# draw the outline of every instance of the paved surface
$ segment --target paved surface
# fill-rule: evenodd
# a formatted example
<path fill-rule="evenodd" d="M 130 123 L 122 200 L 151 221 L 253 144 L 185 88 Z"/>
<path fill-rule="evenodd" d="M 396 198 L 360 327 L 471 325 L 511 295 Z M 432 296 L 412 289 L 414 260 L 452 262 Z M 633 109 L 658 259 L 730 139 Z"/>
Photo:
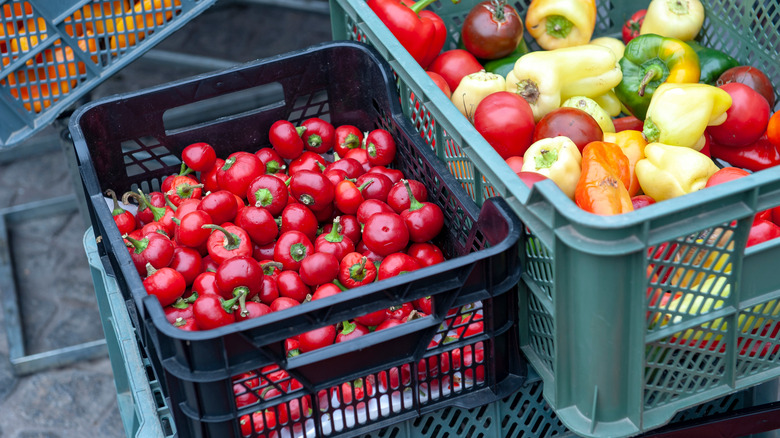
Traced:
<path fill-rule="evenodd" d="M 10 226 L 10 243 L 13 253 L 26 354 L 34 354 L 101 339 L 103 334 L 89 269 L 82 242 L 83 235 L 88 226 L 76 210 Z M 117 404 L 113 375 L 107 356 L 20 377 L 14 375 L 9 359 L 10 344 L 4 332 L 4 315 L 0 313 L 0 396 L 0 438 L 71 438 L 88 436 L 106 438 L 125 436 Z M 328 15 L 259 4 L 239 4 L 223 0 L 160 44 L 157 49 L 244 62 L 306 47 L 332 39 Z M 57 143 L 47 150 L 9 162 L 0 155 L 0 209 L 73 193 L 73 186 L 64 155 Z M 90 96 L 95 98 L 144 88 L 199 73 L 188 68 L 163 66 L 141 58 L 96 88 Z M 59 129 L 51 127 L 34 138 L 56 138 Z"/>

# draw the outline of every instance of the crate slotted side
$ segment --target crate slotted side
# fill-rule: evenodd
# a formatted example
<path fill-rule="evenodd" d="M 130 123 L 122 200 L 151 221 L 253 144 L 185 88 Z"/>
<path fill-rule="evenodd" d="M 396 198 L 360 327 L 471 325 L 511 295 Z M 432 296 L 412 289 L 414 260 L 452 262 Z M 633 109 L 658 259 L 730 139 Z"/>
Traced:
<path fill-rule="evenodd" d="M 780 375 L 777 358 L 780 285 L 770 264 L 780 252 L 777 241 L 745 250 L 746 237 L 755 212 L 780 204 L 780 169 L 763 171 L 727 188 L 720 187 L 657 205 L 654 209 L 606 219 L 582 213 L 551 184 L 539 183 L 530 191 L 419 68 L 363 0 L 331 0 L 333 39 L 352 39 L 377 47 L 393 66 L 405 114 L 477 203 L 496 195 L 504 196 L 526 226 L 526 242 L 522 257 L 524 272 L 520 286 L 522 315 L 521 346 L 545 381 L 545 396 L 571 429 L 586 436 L 625 436 L 662 426 L 678 411 L 741 388 L 749 387 Z M 705 1 L 706 19 L 698 39 L 707 46 L 723 50 L 744 63 L 761 68 L 777 86 L 780 82 L 780 67 L 777 63 L 780 7 L 776 2 L 747 2 Z M 641 2 L 599 1 L 595 36 L 620 36 L 620 27 L 634 11 L 647 6 Z M 430 7 L 443 18 L 450 34 L 444 50 L 457 48 L 458 27 L 476 1 L 440 2 Z M 530 1 L 511 2 L 523 18 Z M 531 49 L 539 48 L 526 32 L 525 39 Z M 591 320 L 604 322 L 599 331 L 591 327 Z M 607 365 L 591 357 L 611 357 Z M 659 248 L 672 248 L 658 258 Z M 611 341 L 589 343 L 592 337 Z M 587 300 L 607 303 L 595 307 Z M 618 291 L 635 291 L 629 297 Z"/>
<path fill-rule="evenodd" d="M 103 99 L 82 107 L 71 119 L 71 127 L 93 224 L 119 283 L 140 339 L 171 399 L 177 430 L 197 436 L 239 436 L 239 418 L 258 409 L 278 409 L 309 396 L 316 403 L 318 391 L 359 379 L 379 381 L 382 374 L 405 368 L 412 379 L 394 392 L 412 395 L 412 402 L 388 414 L 336 424 L 347 409 L 331 406 L 278 428 L 313 427 L 318 437 L 367 431 L 446 406 L 470 407 L 486 404 L 516 390 L 524 380 L 525 363 L 516 349 L 517 296 L 511 292 L 519 279 L 518 248 L 521 226 L 502 199 L 491 200 L 478 208 L 443 165 L 418 139 L 400 111 L 389 67 L 366 45 L 351 43 L 328 43 L 133 93 Z M 159 187 L 162 178 L 178 170 L 178 155 L 186 145 L 203 140 L 213 145 L 221 158 L 239 150 L 251 151 L 268 146 L 268 126 L 282 118 L 297 124 L 317 115 L 336 125 L 352 124 L 366 130 L 383 127 L 395 137 L 399 152 L 394 166 L 426 185 L 431 200 L 444 210 L 446 227 L 436 240 L 448 259 L 440 264 L 255 319 L 204 332 L 184 332 L 169 324 L 156 298 L 146 294 L 116 230 L 101 192 L 109 187 L 118 192 Z M 345 343 L 334 345 L 289 359 L 284 356 L 284 342 L 289 336 L 430 295 L 436 304 L 434 314 Z M 269 401 L 260 401 L 260 390 L 242 381 L 237 382 L 259 400 L 250 407 L 238 408 L 233 379 L 245 372 L 255 372 L 269 365 L 284 369 L 304 387 Z M 472 338 L 457 337 L 431 345 L 431 340 L 448 338 L 450 332 L 463 333 L 468 323 L 453 327 L 453 310 L 463 318 L 477 311 L 484 318 L 484 332 Z M 447 358 L 454 350 L 465 359 L 451 362 L 449 371 L 419 363 Z M 391 396 L 383 393 L 348 407 L 351 411 Z M 484 348 L 484 359 L 474 351 Z"/>
<path fill-rule="evenodd" d="M 4 121 L 0 126 L 0 148 L 15 146 L 52 122 L 62 113 L 77 104 L 84 95 L 211 6 L 216 0 L 0 0 L 0 117 Z"/>

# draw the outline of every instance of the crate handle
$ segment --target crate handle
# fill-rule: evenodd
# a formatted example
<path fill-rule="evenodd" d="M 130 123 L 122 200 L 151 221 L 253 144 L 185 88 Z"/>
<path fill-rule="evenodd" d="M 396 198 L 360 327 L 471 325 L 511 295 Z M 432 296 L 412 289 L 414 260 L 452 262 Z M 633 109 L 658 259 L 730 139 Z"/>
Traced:
<path fill-rule="evenodd" d="M 212 123 L 255 113 L 267 111 L 271 109 L 285 106 L 284 90 L 282 84 L 278 82 L 273 82 L 256 86 L 167 109 L 163 112 L 162 119 L 166 135 L 173 135 L 200 127 L 208 123 Z"/>

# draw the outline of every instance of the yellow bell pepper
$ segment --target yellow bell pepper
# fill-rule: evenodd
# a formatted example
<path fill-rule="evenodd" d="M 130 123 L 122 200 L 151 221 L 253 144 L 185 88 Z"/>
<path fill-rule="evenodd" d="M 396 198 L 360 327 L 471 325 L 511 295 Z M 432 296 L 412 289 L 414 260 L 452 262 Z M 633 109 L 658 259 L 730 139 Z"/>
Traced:
<path fill-rule="evenodd" d="M 655 143 L 650 143 L 645 146 L 644 153 L 645 157 L 637 162 L 635 166 L 636 175 L 643 192 L 658 202 L 697 191 L 705 187 L 707 180 L 719 169 L 709 157 L 691 148 Z"/>
<path fill-rule="evenodd" d="M 530 104 L 536 121 L 560 105 L 566 98 L 577 96 L 595 97 L 605 94 L 621 81 L 622 73 L 612 50 L 599 45 L 583 45 L 579 46 L 545 51 L 531 52 L 519 58 L 506 79 L 506 91 L 518 94 Z"/>
<path fill-rule="evenodd" d="M 725 120 L 727 111 L 733 103 L 730 95 L 725 91 L 717 87 L 705 84 L 693 83 L 664 83 L 657 88 L 650 102 L 644 124 L 643 131 L 648 142 L 658 142 L 670 145 L 688 147 L 697 150 L 701 150 L 705 143 L 704 132 L 707 126 L 722 124 Z"/>
<path fill-rule="evenodd" d="M 466 116 L 472 122 L 474 112 L 478 104 L 486 97 L 492 93 L 505 90 L 505 78 L 497 74 L 482 70 L 463 77 L 456 89 L 452 93 L 451 100 L 464 116 Z"/>
<path fill-rule="evenodd" d="M 528 32 L 534 38 L 541 48 L 548 50 L 587 44 L 590 40 L 595 28 L 597 10 L 595 0 L 532 0 L 527 10 L 525 21 Z"/>
<path fill-rule="evenodd" d="M 553 180 L 560 189 L 570 198 L 574 198 L 575 190 L 581 174 L 582 155 L 574 142 L 570 138 L 563 136 L 540 139 L 532 144 L 525 152 L 523 164 L 521 170 L 539 173 Z"/>
<path fill-rule="evenodd" d="M 640 35 L 649 34 L 657 34 L 663 36 L 676 38 L 685 41 L 695 39 L 703 24 L 705 15 L 703 4 L 698 0 L 652 0 L 648 6 L 644 20 L 640 30 Z"/>
<path fill-rule="evenodd" d="M 644 148 L 647 144 L 642 132 L 634 130 L 624 130 L 617 133 L 613 132 L 604 132 L 604 137 L 603 141 L 617 144 L 622 150 L 629 160 L 630 180 L 630 184 L 628 190 L 630 196 L 634 196 L 638 194 L 641 188 L 636 174 L 636 163 L 640 160 L 644 158 Z"/>

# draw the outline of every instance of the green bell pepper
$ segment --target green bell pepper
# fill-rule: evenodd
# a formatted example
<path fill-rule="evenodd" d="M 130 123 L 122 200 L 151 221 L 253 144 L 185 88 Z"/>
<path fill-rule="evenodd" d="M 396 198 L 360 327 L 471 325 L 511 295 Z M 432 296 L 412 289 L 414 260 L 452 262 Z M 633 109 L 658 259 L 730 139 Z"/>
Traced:
<path fill-rule="evenodd" d="M 627 109 L 638 119 L 644 120 L 652 96 L 658 86 L 665 82 L 674 83 L 698 83 L 700 76 L 699 60 L 695 51 L 683 41 L 675 38 L 664 37 L 654 34 L 645 34 L 630 40 L 619 63 L 623 75 L 621 81 L 614 89 L 617 96 Z"/>
<path fill-rule="evenodd" d="M 693 40 L 685 41 L 697 54 L 699 58 L 700 68 L 701 72 L 699 82 L 711 85 L 714 85 L 721 74 L 730 68 L 740 65 L 739 61 L 728 55 L 716 49 L 705 47 Z"/>

